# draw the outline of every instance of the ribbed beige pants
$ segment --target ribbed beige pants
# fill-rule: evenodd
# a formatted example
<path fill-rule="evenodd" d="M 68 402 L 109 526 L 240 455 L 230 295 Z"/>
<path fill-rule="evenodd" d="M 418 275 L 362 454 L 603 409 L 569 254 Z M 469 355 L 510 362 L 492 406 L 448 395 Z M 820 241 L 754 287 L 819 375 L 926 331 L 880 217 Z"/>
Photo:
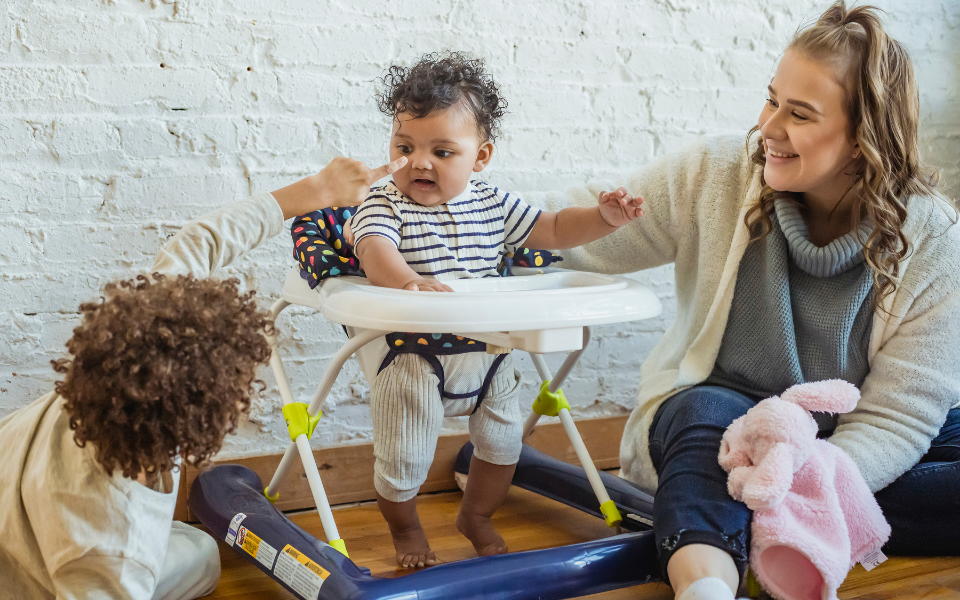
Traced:
<path fill-rule="evenodd" d="M 492 380 L 486 395 L 474 413 L 477 398 L 441 398 L 438 388 L 439 380 L 430 364 L 417 354 L 400 354 L 375 378 L 371 391 L 371 408 L 374 436 L 375 472 L 375 488 L 382 497 L 394 502 L 403 502 L 414 497 L 425 480 L 433 460 L 438 438 L 444 417 L 469 415 L 470 438 L 475 447 L 474 455 L 483 460 L 498 465 L 516 464 L 520 456 L 523 421 L 517 398 L 521 379 L 510 355 L 505 357 Z M 464 393 L 479 389 L 496 356 L 483 353 L 467 354 L 439 357 L 444 368 L 446 393 Z"/>

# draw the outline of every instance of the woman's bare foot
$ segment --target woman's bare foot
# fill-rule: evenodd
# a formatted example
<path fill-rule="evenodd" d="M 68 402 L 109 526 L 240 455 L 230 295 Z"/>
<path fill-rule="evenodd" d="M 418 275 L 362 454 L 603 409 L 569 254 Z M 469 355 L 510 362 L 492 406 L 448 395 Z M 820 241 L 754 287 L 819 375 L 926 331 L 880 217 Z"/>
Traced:
<path fill-rule="evenodd" d="M 389 527 L 396 552 L 397 564 L 403 568 L 416 568 L 436 565 L 442 562 L 430 548 L 424 531 L 419 521 L 416 508 L 416 497 L 404 502 L 394 502 L 383 498 L 378 492 L 377 497 L 378 506 Z"/>
<path fill-rule="evenodd" d="M 508 549 L 503 539 L 493 526 L 490 518 L 478 515 L 465 514 L 462 508 L 456 519 L 456 527 L 473 545 L 479 557 L 507 553 Z"/>
<path fill-rule="evenodd" d="M 435 554 L 430 548 L 425 533 L 419 525 L 414 529 L 407 531 L 391 531 L 398 566 L 405 568 L 417 568 L 436 565 L 442 562 L 436 558 Z"/>

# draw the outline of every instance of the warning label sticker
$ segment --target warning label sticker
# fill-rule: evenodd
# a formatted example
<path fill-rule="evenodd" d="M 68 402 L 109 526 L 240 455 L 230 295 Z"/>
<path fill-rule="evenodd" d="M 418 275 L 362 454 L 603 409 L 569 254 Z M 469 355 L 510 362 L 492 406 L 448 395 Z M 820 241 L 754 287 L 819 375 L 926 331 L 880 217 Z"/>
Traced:
<path fill-rule="evenodd" d="M 233 518 L 228 526 L 227 534 L 225 538 L 225 542 L 232 547 L 236 539 L 240 524 L 247 516 L 243 513 L 238 513 Z"/>
<path fill-rule="evenodd" d="M 277 560 L 273 575 L 286 584 L 305 600 L 317 600 L 322 585 L 330 573 L 315 562 L 288 544 L 284 547 Z"/>
<path fill-rule="evenodd" d="M 251 531 L 245 527 L 241 526 L 238 531 L 236 541 L 246 553 L 255 558 L 268 569 L 273 568 L 273 564 L 277 554 L 277 550 Z"/>

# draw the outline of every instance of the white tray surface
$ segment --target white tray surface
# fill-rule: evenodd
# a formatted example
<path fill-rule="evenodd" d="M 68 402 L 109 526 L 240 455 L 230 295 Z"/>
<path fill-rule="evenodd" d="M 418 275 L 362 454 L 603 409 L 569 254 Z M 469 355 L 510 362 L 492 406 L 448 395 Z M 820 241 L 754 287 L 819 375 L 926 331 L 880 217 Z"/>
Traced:
<path fill-rule="evenodd" d="M 660 315 L 661 305 L 655 294 L 643 284 L 624 277 L 557 269 L 545 274 L 495 278 L 465 279 L 444 281 L 455 293 L 417 292 L 372 286 L 365 277 L 332 277 L 312 291 L 295 266 L 288 273 L 283 288 L 283 298 L 292 304 L 314 307 L 328 319 L 342 325 L 390 331 L 407 331 L 425 333 L 464 333 L 538 330 L 600 325 L 648 319 Z"/>

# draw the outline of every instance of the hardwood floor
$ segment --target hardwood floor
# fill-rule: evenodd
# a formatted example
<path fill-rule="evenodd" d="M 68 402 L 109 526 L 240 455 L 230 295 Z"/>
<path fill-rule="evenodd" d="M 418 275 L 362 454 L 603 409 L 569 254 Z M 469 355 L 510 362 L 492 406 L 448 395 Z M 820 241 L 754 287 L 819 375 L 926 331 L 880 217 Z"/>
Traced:
<path fill-rule="evenodd" d="M 531 550 L 592 540 L 614 534 L 600 520 L 518 488 L 512 488 L 506 502 L 494 517 L 497 526 L 512 550 Z M 839 593 L 840 600 L 867 599 L 875 600 L 900 599 L 937 600 L 960 599 L 960 557 L 926 558 L 894 557 L 868 573 L 859 564 L 851 572 Z M 370 569 L 374 575 L 385 577 L 402 576 L 405 571 L 396 567 L 388 529 L 374 502 L 335 507 L 337 524 L 354 562 Z M 216 591 L 206 598 L 212 600 L 294 600 L 294 596 L 250 564 L 221 541 L 222 576 Z M 419 503 L 421 520 L 437 556 L 448 561 L 465 559 L 475 556 L 469 542 L 458 533 L 453 524 L 462 495 L 456 492 L 420 496 Z M 672 600 L 673 594 L 669 587 L 660 582 L 583 597 L 592 600 Z M 323 540 L 322 528 L 315 511 L 288 515 L 300 527 Z"/>

